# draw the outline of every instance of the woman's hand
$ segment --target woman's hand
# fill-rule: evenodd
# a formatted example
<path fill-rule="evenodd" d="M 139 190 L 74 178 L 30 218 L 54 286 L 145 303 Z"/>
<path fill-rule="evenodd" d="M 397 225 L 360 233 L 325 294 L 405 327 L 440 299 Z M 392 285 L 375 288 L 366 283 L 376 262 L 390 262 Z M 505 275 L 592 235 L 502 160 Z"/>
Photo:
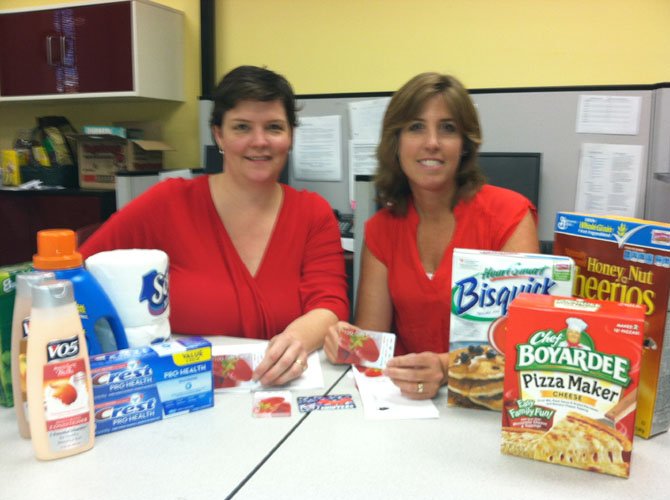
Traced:
<path fill-rule="evenodd" d="M 333 325 L 329 328 L 324 341 L 324 350 L 330 362 L 334 364 L 338 364 L 337 362 L 339 346 L 339 333 L 343 330 L 353 330 L 357 332 L 358 328 L 344 321 L 338 321 L 337 324 Z M 347 363 L 339 363 L 343 365 Z"/>
<path fill-rule="evenodd" d="M 414 400 L 430 399 L 436 396 L 445 379 L 445 368 L 439 355 L 431 351 L 418 354 L 414 353 L 396 357 L 389 361 L 384 372 L 401 391 L 402 395 Z"/>
<path fill-rule="evenodd" d="M 259 380 L 264 386 L 271 386 L 282 385 L 301 376 L 304 371 L 307 367 L 307 362 L 308 352 L 301 341 L 297 339 L 285 330 L 284 332 L 273 337 L 270 341 L 264 357 L 255 370 L 252 377 L 254 381 Z"/>

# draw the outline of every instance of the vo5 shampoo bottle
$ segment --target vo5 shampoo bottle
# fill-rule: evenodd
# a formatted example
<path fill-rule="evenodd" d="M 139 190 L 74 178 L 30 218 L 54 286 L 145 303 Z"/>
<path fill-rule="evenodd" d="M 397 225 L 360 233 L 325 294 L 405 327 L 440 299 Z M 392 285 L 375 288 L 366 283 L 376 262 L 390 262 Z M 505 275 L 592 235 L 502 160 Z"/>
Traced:
<path fill-rule="evenodd" d="M 60 458 L 89 450 L 94 445 L 94 404 L 90 376 L 90 369 L 87 346 L 82 325 L 74 299 L 72 284 L 65 280 L 50 280 L 32 287 L 32 305 L 30 317 L 30 332 L 28 336 L 26 380 L 27 387 L 28 415 L 33 446 L 37 459 L 46 460 Z"/>

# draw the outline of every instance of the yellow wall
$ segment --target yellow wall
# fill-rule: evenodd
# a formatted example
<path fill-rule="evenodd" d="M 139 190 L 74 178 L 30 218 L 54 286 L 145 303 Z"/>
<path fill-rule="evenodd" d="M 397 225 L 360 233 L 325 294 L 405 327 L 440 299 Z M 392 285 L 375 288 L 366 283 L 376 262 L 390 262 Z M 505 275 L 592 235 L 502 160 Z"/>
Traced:
<path fill-rule="evenodd" d="M 453 73 L 471 88 L 585 85 L 642 84 L 670 81 L 670 0 L 453 0 L 217 0 L 219 30 L 217 62 L 220 74 L 242 63 L 265 65 L 286 75 L 298 93 L 392 91 L 416 73 L 429 70 Z"/>
<path fill-rule="evenodd" d="M 239 64 L 265 65 L 287 76 L 299 94 L 350 92 L 392 91 L 417 72 L 432 70 L 455 73 L 469 88 L 590 85 L 648 84 L 670 81 L 670 0 L 219 0 L 215 0 L 217 39 L 217 78 Z M 0 104 L 0 147 L 8 147 L 18 128 L 33 126 L 35 115 L 64 114 L 78 128 L 87 123 L 107 124 L 117 120 L 159 120 L 164 123 L 164 136 L 178 151 L 165 154 L 168 167 L 193 167 L 199 164 L 198 131 L 198 98 L 200 91 L 199 0 L 155 0 L 185 12 L 185 103 L 134 103 Z M 0 9 L 42 6 L 64 2 L 60 0 L 0 0 Z"/>

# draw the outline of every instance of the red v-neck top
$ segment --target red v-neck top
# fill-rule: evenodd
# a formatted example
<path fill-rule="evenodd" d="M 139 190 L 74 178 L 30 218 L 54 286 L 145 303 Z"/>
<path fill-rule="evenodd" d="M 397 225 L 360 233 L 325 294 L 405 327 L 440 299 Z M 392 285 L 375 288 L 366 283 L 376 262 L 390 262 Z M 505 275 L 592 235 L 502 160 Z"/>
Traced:
<path fill-rule="evenodd" d="M 473 198 L 458 203 L 454 210 L 456 225 L 454 234 L 432 279 L 428 278 L 420 260 L 417 243 L 418 214 L 411 200 L 405 217 L 394 217 L 388 209 L 381 210 L 366 222 L 365 242 L 368 249 L 388 268 L 388 285 L 393 305 L 393 321 L 397 336 L 396 354 L 427 351 L 439 353 L 447 352 L 449 347 L 452 259 L 454 248 L 464 248 L 488 250 L 500 250 L 529 210 L 537 220 L 536 209 L 528 199 L 513 191 L 485 184 Z"/>
<path fill-rule="evenodd" d="M 115 214 L 83 244 L 80 250 L 85 258 L 100 251 L 129 248 L 154 248 L 164 250 L 169 256 L 169 282 L 170 322 L 173 333 L 208 335 L 217 334 L 250 338 L 267 339 L 283 331 L 286 326 L 298 317 L 318 307 L 332 310 L 341 319 L 348 319 L 347 285 L 339 229 L 332 210 L 327 201 L 317 194 L 283 185 L 283 202 L 266 250 L 255 276 L 251 275 L 238 254 L 214 206 L 207 175 L 192 180 L 169 179 L 156 185 Z"/>

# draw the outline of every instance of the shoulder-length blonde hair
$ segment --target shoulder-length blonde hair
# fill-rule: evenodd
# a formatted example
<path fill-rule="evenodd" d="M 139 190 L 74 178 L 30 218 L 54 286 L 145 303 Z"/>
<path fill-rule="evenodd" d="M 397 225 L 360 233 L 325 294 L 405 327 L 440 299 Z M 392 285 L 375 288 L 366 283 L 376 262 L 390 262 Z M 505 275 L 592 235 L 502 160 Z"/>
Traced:
<path fill-rule="evenodd" d="M 389 208 L 394 215 L 402 216 L 407 213 L 408 202 L 411 192 L 408 180 L 400 165 L 399 158 L 399 143 L 401 130 L 411 121 L 418 117 L 425 103 L 437 94 L 442 96 L 463 138 L 463 154 L 455 177 L 456 189 L 451 204 L 452 208 L 462 199 L 473 195 L 486 182 L 477 161 L 477 153 L 481 143 L 481 133 L 479 119 L 474 105 L 467 91 L 457 79 L 451 76 L 431 72 L 417 75 L 402 86 L 393 96 L 386 111 L 383 122 L 381 139 L 377 149 L 378 168 L 375 177 L 378 203 Z"/>

